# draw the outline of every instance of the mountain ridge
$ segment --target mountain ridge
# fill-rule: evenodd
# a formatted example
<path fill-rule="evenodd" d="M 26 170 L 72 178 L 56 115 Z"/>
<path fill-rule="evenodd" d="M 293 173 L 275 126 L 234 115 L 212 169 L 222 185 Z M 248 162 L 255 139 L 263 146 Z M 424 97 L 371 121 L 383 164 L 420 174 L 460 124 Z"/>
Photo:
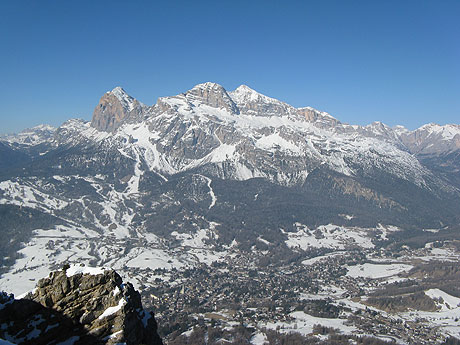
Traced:
<path fill-rule="evenodd" d="M 245 240 L 234 233 L 239 225 L 247 232 L 250 239 L 261 231 L 250 218 L 258 219 L 264 230 L 281 240 L 284 236 L 279 230 L 289 228 L 300 219 L 311 227 L 328 224 L 374 227 L 381 223 L 403 227 L 436 227 L 458 224 L 460 186 L 457 141 L 460 136 L 457 125 L 445 127 L 432 125 L 419 129 L 424 135 L 398 127 L 392 129 L 379 121 L 366 126 L 344 124 L 326 113 L 310 108 L 296 108 L 275 99 L 261 95 L 247 86 L 237 88 L 239 96 L 214 83 L 203 83 L 180 95 L 162 98 L 153 106 L 142 105 L 118 87 L 102 96 L 102 107 L 96 106 L 93 121 L 69 120 L 36 144 L 24 144 L 24 137 L 3 139 L 0 154 L 0 205 L 8 206 L 7 212 L 23 213 L 22 207 L 28 207 L 58 219 L 57 223 L 80 224 L 100 233 L 110 233 L 119 238 L 139 236 L 139 229 L 163 234 L 168 228 L 172 232 L 176 226 L 192 231 L 196 230 L 187 219 L 195 219 L 192 224 L 219 224 L 216 230 L 226 246 L 236 237 L 242 244 Z M 275 214 L 270 224 L 261 205 L 269 209 L 276 208 L 281 203 L 284 214 Z M 230 196 L 242 187 L 248 195 L 241 200 Z M 309 111 L 312 115 L 307 119 L 302 111 Z M 18 159 L 13 166 L 11 157 L 16 155 Z M 348 220 L 340 214 L 355 215 Z M 151 205 L 145 210 L 139 205 Z"/>
<path fill-rule="evenodd" d="M 444 177 L 440 179 L 420 163 L 418 158 L 447 155 L 460 149 L 460 125 L 425 125 L 411 132 L 400 126 L 392 128 L 380 122 L 375 122 L 366 126 L 350 125 L 342 123 L 328 114 L 309 107 L 295 108 L 285 103 L 263 95 L 243 84 L 229 93 L 219 84 L 209 82 L 200 84 L 180 95 L 159 98 L 156 104 L 148 107 L 127 94 L 121 87 L 117 87 L 103 95 L 95 110 L 90 124 L 80 121 L 70 120 L 54 131 L 48 128 L 44 137 L 38 143 L 56 148 L 62 144 L 73 145 L 82 142 L 104 143 L 114 146 L 128 158 L 141 159 L 148 168 L 162 175 L 166 175 L 212 165 L 216 177 L 241 179 L 261 177 L 286 185 L 295 185 L 304 182 L 309 172 L 322 165 L 348 176 L 356 176 L 361 173 L 354 167 L 362 165 L 362 159 L 367 160 L 369 166 L 376 167 L 377 159 L 379 168 L 422 186 L 427 184 L 428 179 L 444 190 L 453 188 L 446 186 Z M 284 166 L 284 170 L 273 166 L 269 157 L 278 151 L 290 163 Z M 16 139 L 10 135 L 4 143 L 24 146 L 24 137 L 31 136 L 40 137 L 32 132 L 20 134 Z M 46 154 L 47 150 L 41 150 L 40 155 Z M 42 128 L 37 128 L 37 132 L 43 132 Z M 223 162 L 228 167 L 223 169 Z M 260 160 L 261 155 L 266 157 Z"/>
<path fill-rule="evenodd" d="M 296 108 L 284 102 L 268 96 L 266 96 L 243 84 L 238 87 L 234 90 L 229 92 L 219 84 L 211 82 L 206 82 L 197 85 L 184 93 L 176 96 L 159 97 L 158 102 L 150 106 L 148 106 L 140 102 L 130 95 L 120 86 L 106 92 L 101 98 L 104 102 L 106 96 L 114 96 L 118 102 L 122 104 L 125 114 L 119 115 L 117 110 L 109 114 L 116 117 L 115 123 L 120 122 L 120 124 L 104 126 L 111 132 L 128 119 L 129 113 L 139 106 L 149 113 L 164 99 L 166 100 L 184 95 L 198 89 L 203 89 L 216 88 L 224 91 L 231 97 L 237 98 L 235 104 L 239 103 L 244 106 L 243 101 L 258 101 L 262 100 L 279 105 L 290 107 L 299 111 L 311 112 L 330 118 L 338 123 L 341 123 L 329 114 L 308 106 Z M 437 134 L 439 135 L 438 140 L 443 140 L 455 138 L 455 145 L 450 149 L 454 150 L 460 148 L 460 125 L 456 124 L 451 124 L 441 125 L 434 123 L 429 123 L 421 126 L 413 130 L 406 129 L 404 126 L 398 125 L 390 127 L 379 121 L 366 125 L 356 125 L 343 123 L 344 125 L 356 128 L 370 128 L 376 125 L 386 128 L 386 131 L 394 131 L 398 137 L 405 137 L 404 144 L 409 144 L 411 140 L 407 137 L 416 136 L 421 131 L 427 132 L 426 136 Z M 50 133 L 54 132 L 57 128 L 47 125 L 39 125 L 28 129 L 24 130 L 18 134 L 3 135 L 0 140 L 22 144 L 24 143 L 22 138 L 31 138 L 40 134 L 40 131 Z M 104 131 L 106 131 L 96 124 L 97 119 L 100 115 L 97 106 L 93 114 L 93 118 L 90 122 L 92 127 Z M 305 115 L 308 121 L 315 121 L 318 116 L 310 115 Z M 40 140 L 45 141 L 50 139 L 46 137 Z"/>
<path fill-rule="evenodd" d="M 421 261 L 429 260 L 422 272 L 438 260 L 452 260 L 452 264 L 438 263 L 453 277 L 447 282 L 418 286 L 419 280 L 404 280 L 402 284 L 416 284 L 419 292 L 412 297 L 436 306 L 426 293 L 437 296 L 431 289 L 446 289 L 459 298 L 456 268 L 460 222 L 460 172 L 459 125 L 427 125 L 413 131 L 376 122 L 363 126 L 344 124 L 328 114 L 308 107 L 296 108 L 246 87 L 239 88 L 238 95 L 214 83 L 204 83 L 179 95 L 160 98 L 154 106 L 142 105 L 118 87 L 103 95 L 92 122 L 72 119 L 46 133 L 37 128 L 19 136 L 0 139 L 0 234 L 10 240 L 0 243 L 1 275 L 0 288 L 18 294 L 28 291 L 50 270 L 57 270 L 63 263 L 114 268 L 142 292 L 149 307 L 154 308 L 164 335 L 183 345 L 192 325 L 202 325 L 201 317 L 218 312 L 234 322 L 240 317 L 229 313 L 241 307 L 238 301 L 244 300 L 243 314 L 252 316 L 255 305 L 266 322 L 300 317 L 311 318 L 303 296 L 321 291 L 348 315 L 354 326 L 362 329 L 359 315 L 339 306 L 345 295 L 366 299 L 368 288 L 380 285 L 382 280 L 357 280 L 348 274 L 368 275 L 358 267 L 409 269 Z M 412 334 L 406 326 L 396 332 L 402 340 L 420 336 L 418 325 Z M 390 290 L 399 285 L 401 276 L 388 279 Z M 257 332 L 265 332 L 260 318 L 256 320 Z M 368 305 L 360 304 L 361 315 L 367 315 Z M 375 305 L 385 305 L 387 299 L 374 299 Z M 429 327 L 435 331 L 437 321 L 430 321 Z M 282 299 L 274 301 L 273 290 Z M 382 334 L 378 326 L 372 334 Z"/>

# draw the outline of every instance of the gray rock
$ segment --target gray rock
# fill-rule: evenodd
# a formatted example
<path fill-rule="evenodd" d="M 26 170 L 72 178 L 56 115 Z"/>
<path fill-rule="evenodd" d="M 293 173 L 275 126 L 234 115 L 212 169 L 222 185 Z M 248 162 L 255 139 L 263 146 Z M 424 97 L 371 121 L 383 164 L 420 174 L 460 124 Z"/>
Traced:
<path fill-rule="evenodd" d="M 2 326 L 0 332 L 0 337 L 18 344 L 48 344 L 50 340 L 62 341 L 74 337 L 80 337 L 76 344 L 115 344 L 121 342 L 131 345 L 143 344 L 150 345 L 163 344 L 157 333 L 157 325 L 153 315 L 143 310 L 140 295 L 130 283 L 123 283 L 121 277 L 114 271 L 106 271 L 102 274 L 87 274 L 79 273 L 68 276 L 65 270 L 51 273 L 49 277 L 39 280 L 36 289 L 21 300 L 15 300 L 4 292 L 0 296 L 0 322 Z"/>

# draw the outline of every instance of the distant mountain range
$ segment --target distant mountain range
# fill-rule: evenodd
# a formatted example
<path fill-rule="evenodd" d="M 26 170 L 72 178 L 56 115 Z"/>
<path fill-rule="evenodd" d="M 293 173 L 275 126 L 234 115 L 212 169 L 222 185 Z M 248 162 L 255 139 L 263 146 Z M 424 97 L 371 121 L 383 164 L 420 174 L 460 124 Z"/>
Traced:
<path fill-rule="evenodd" d="M 425 125 L 413 131 L 400 126 L 392 128 L 380 122 L 362 126 L 343 123 L 328 114 L 309 107 L 298 108 L 261 94 L 244 85 L 229 92 L 216 83 L 203 83 L 177 96 L 159 98 L 154 106 L 144 105 L 118 87 L 103 95 L 95 109 L 92 121 L 70 120 L 58 128 L 42 125 L 17 134 L 2 137 L 0 143 L 0 226 L 4 236 L 11 236 L 11 242 L 2 246 L 2 266 L 5 273 L 21 256 L 16 252 L 37 234 L 36 229 L 73 229 L 83 236 L 152 241 L 173 247 L 184 240 L 185 233 L 193 237 L 206 228 L 205 242 L 217 249 L 235 246 L 243 250 L 262 245 L 260 237 L 274 245 L 284 246 L 290 232 L 296 231 L 299 223 L 313 229 L 321 225 L 333 224 L 350 227 L 376 227 L 383 224 L 410 230 L 455 226 L 460 223 L 460 125 Z M 107 254 L 98 253 L 93 259 L 96 263 L 108 262 Z M 93 244 L 90 253 L 98 252 L 97 245 Z M 129 252 L 125 241 L 122 251 Z"/>

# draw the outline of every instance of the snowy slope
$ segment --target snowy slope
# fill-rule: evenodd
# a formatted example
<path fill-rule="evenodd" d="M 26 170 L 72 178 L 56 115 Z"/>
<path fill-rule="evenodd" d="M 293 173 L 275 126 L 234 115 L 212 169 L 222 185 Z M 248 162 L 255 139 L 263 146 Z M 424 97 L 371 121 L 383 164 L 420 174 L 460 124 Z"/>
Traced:
<path fill-rule="evenodd" d="M 198 85 L 190 91 L 177 96 L 160 98 L 157 104 L 151 108 L 146 121 L 139 124 L 121 126 L 115 134 L 104 139 L 111 141 L 117 139 L 118 143 L 124 142 L 123 152 L 137 150 L 140 158 L 152 170 L 164 175 L 190 170 L 212 163 L 217 176 L 242 180 L 255 177 L 262 177 L 284 185 L 303 183 L 309 172 L 321 165 L 348 176 L 354 176 L 359 173 L 367 173 L 371 170 L 382 170 L 421 186 L 425 186 L 428 180 L 436 180 L 429 171 L 420 164 L 416 157 L 403 149 L 396 133 L 382 125 L 362 127 L 336 123 L 328 127 L 324 127 L 324 119 L 334 118 L 309 108 L 322 116 L 314 121 L 307 121 L 300 110 L 284 103 L 260 94 L 246 86 L 241 86 L 229 94 L 218 84 L 206 83 Z M 290 163 L 283 168 L 272 163 L 272 154 L 280 155 Z M 102 139 L 97 133 L 92 133 L 94 140 Z M 222 163 L 229 163 L 223 172 Z M 85 135 L 91 134 L 85 129 Z"/>

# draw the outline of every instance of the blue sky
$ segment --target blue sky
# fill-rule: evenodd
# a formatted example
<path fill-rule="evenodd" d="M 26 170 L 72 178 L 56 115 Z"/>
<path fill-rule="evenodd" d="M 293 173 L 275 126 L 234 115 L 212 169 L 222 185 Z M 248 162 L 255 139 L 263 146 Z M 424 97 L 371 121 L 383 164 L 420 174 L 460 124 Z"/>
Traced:
<path fill-rule="evenodd" d="M 34 1 L 0 1 L 0 133 L 13 132 L 42 123 L 58 125 L 70 118 L 78 117 L 90 120 L 93 110 L 103 93 L 120 85 L 130 94 L 146 104 L 155 104 L 157 97 L 179 94 L 204 81 L 216 82 L 231 90 L 244 83 L 258 91 L 296 106 L 311 106 L 329 113 L 345 123 L 366 124 L 379 120 L 391 126 L 401 124 L 413 129 L 425 123 L 460 123 L 460 1 L 387 0 L 293 1 L 132 1 Z"/>

